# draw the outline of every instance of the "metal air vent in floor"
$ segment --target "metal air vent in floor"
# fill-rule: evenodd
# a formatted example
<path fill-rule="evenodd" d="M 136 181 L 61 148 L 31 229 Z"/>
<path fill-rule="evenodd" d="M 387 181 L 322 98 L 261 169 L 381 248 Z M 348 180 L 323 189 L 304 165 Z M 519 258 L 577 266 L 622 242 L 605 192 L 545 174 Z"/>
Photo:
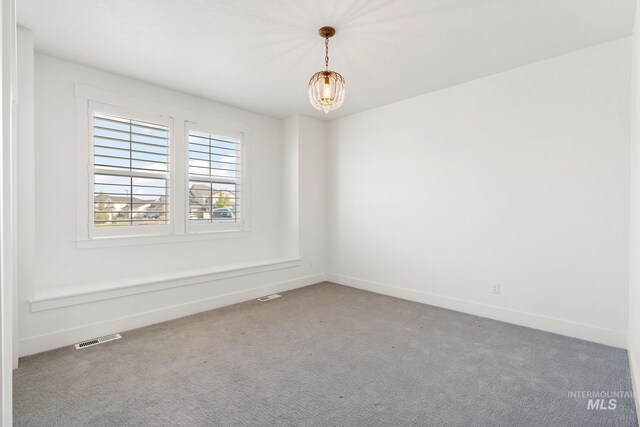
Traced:
<path fill-rule="evenodd" d="M 277 298 L 281 297 L 281 295 L 277 294 L 273 294 L 264 297 L 258 298 L 257 301 L 263 302 L 271 300 Z"/>
<path fill-rule="evenodd" d="M 75 348 L 78 349 L 84 348 L 100 344 L 122 338 L 120 334 L 113 334 L 106 336 L 97 338 L 84 341 L 77 344 L 75 344 Z"/>

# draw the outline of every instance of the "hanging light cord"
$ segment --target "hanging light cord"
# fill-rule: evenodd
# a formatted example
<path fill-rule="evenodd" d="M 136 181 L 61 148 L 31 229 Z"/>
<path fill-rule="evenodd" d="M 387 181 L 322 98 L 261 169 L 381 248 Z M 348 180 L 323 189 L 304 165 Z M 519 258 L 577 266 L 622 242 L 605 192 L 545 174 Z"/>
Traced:
<path fill-rule="evenodd" d="M 326 71 L 329 71 L 328 62 L 329 64 L 329 55 L 328 51 L 329 39 L 327 36 L 325 39 L 325 59 Z"/>

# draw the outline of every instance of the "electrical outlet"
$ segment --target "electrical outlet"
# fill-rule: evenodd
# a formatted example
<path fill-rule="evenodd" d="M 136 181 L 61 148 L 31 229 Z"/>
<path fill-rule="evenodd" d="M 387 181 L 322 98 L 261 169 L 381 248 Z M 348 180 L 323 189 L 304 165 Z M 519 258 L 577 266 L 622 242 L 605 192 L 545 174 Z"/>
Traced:
<path fill-rule="evenodd" d="M 500 285 L 499 283 L 496 283 L 492 284 L 492 289 L 491 287 L 492 294 L 496 294 L 496 295 L 500 294 Z"/>

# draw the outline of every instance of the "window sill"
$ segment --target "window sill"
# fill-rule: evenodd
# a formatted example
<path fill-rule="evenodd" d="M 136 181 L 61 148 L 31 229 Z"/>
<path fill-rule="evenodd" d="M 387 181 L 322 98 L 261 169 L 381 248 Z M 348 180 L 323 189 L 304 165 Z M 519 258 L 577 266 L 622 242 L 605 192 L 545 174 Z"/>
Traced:
<path fill-rule="evenodd" d="M 259 262 L 228 265 L 205 269 L 190 270 L 174 273 L 169 273 L 133 279 L 124 279 L 106 282 L 91 283 L 73 287 L 41 289 L 36 290 L 34 296 L 28 300 L 32 313 L 81 304 L 139 294 L 231 278 L 300 266 L 302 261 L 298 258 L 278 258 Z"/>
<path fill-rule="evenodd" d="M 205 240 L 237 238 L 246 238 L 250 236 L 250 231 L 243 231 L 233 230 L 231 231 L 219 231 L 195 232 L 184 234 L 148 235 L 123 236 L 111 237 L 98 237 L 86 239 L 76 239 L 76 248 L 83 249 L 126 246 L 145 245 L 186 242 Z"/>

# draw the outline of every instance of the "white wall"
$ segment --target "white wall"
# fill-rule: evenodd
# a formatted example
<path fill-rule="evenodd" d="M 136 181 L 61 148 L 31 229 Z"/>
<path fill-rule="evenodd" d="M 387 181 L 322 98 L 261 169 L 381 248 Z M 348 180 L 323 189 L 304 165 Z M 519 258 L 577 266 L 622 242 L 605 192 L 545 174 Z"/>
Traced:
<path fill-rule="evenodd" d="M 17 200 L 17 253 L 22 254 L 18 258 L 17 283 L 34 283 L 35 271 L 32 264 L 35 257 L 35 200 L 33 196 L 35 192 L 35 122 L 34 67 L 33 32 L 19 26 L 17 39 L 18 45 L 17 54 L 17 62 L 19 78 L 18 83 L 19 100 L 17 114 L 19 118 L 18 123 L 17 166 L 17 181 L 20 185 L 20 191 L 16 194 Z M 14 368 L 18 368 L 19 342 L 19 301 L 24 301 L 30 296 L 24 287 L 18 287 L 16 294 L 16 313 L 14 325 L 15 338 L 14 359 Z"/>
<path fill-rule="evenodd" d="M 628 297 L 629 303 L 628 348 L 634 390 L 639 394 L 640 380 L 640 218 L 640 94 L 640 8 L 636 8 L 634 31 L 632 38 L 632 89 L 631 144 L 631 197 L 630 264 L 629 293 Z M 640 417 L 640 398 L 635 398 L 637 411 Z"/>
<path fill-rule="evenodd" d="M 300 152 L 299 148 L 300 140 L 300 124 L 299 116 L 292 116 L 283 121 L 281 180 L 283 198 L 282 199 L 282 212 L 281 216 L 282 232 L 282 252 L 287 255 L 297 254 L 298 250 L 299 228 L 299 160 Z"/>
<path fill-rule="evenodd" d="M 35 136 L 32 183 L 26 177 L 20 184 L 24 192 L 35 196 L 23 199 L 23 206 L 35 205 L 32 254 L 27 243 L 20 253 L 21 270 L 20 319 L 20 355 L 29 354 L 105 333 L 131 328 L 323 280 L 325 269 L 325 250 L 322 239 L 318 239 L 318 228 L 324 225 L 323 198 L 307 199 L 298 205 L 300 223 L 297 247 L 284 253 L 281 201 L 291 197 L 283 191 L 281 171 L 283 154 L 283 124 L 280 120 L 234 108 L 41 54 L 35 54 Z M 130 246 L 79 249 L 76 244 L 76 161 L 76 100 L 73 87 L 77 83 L 211 115 L 212 119 L 219 118 L 241 122 L 249 127 L 251 145 L 247 160 L 250 170 L 251 233 L 250 237 Z M 222 271 L 203 283 L 117 297 L 107 292 L 104 300 L 35 312 L 27 300 L 43 289 L 52 294 L 70 289 L 94 288 L 97 282 L 118 285 L 134 278 L 160 280 L 164 274 L 178 283 L 180 274 L 188 274 L 214 267 Z M 324 176 L 324 161 L 319 162 L 306 151 L 324 152 L 324 135 L 314 139 L 303 135 L 298 139 L 301 146 L 298 160 L 308 175 L 300 176 L 297 192 L 318 191 L 317 178 Z M 224 272 L 225 268 L 298 257 L 297 248 L 303 260 L 290 267 L 257 273 L 253 270 L 231 278 Z M 325 125 L 310 119 L 309 127 Z M 25 238 L 29 238 L 29 230 L 23 230 Z M 81 294 L 75 301 L 86 301 Z"/>
<path fill-rule="evenodd" d="M 305 116 L 297 115 L 283 120 L 283 163 L 282 168 L 283 200 L 282 207 L 283 233 L 283 254 L 300 253 L 304 259 L 321 259 L 322 268 L 326 270 L 326 242 L 327 238 L 326 227 L 326 123 Z M 306 238 L 300 241 L 300 230 L 305 230 Z"/>
<path fill-rule="evenodd" d="M 622 347 L 626 346 L 629 212 L 629 122 L 630 40 L 622 39 L 333 121 L 330 125 L 328 204 L 330 279 L 335 282 Z M 501 283 L 501 295 L 491 295 L 491 284 Z"/>
<path fill-rule="evenodd" d="M 17 258 L 15 254 L 17 245 L 16 228 L 16 152 L 16 112 L 17 92 L 16 47 L 15 0 L 3 0 L 0 4 L 0 55 L 1 59 L 0 88 L 0 131 L 1 135 L 0 144 L 0 424 L 4 426 L 12 424 L 12 373 L 14 358 L 15 334 L 13 328 L 15 317 L 15 294 L 17 285 L 16 276 Z"/>
<path fill-rule="evenodd" d="M 40 54 L 35 54 L 35 117 L 25 112 L 21 120 L 35 120 L 34 156 L 21 158 L 21 214 L 26 220 L 21 228 L 20 265 L 20 354 L 29 354 L 99 335 L 127 329 L 323 280 L 328 269 L 335 282 L 618 346 L 626 346 L 627 311 L 629 191 L 629 118 L 630 40 L 623 39 L 323 124 L 300 115 L 281 121 Z M 246 123 L 251 128 L 252 232 L 248 238 L 103 248 L 79 249 L 75 244 L 76 217 L 50 207 L 63 205 L 75 213 L 75 83 L 87 85 Z M 158 274 L 176 277 L 189 271 L 301 256 L 302 260 L 292 267 L 228 277 L 223 274 L 195 284 L 123 296 L 113 293 L 93 302 L 77 297 L 73 304 L 34 312 L 27 300 L 41 290 L 90 289 L 98 280 L 116 283 Z M 490 294 L 492 283 L 501 283 L 501 295 Z M 23 41 L 21 49 L 33 49 L 31 41 Z"/>

